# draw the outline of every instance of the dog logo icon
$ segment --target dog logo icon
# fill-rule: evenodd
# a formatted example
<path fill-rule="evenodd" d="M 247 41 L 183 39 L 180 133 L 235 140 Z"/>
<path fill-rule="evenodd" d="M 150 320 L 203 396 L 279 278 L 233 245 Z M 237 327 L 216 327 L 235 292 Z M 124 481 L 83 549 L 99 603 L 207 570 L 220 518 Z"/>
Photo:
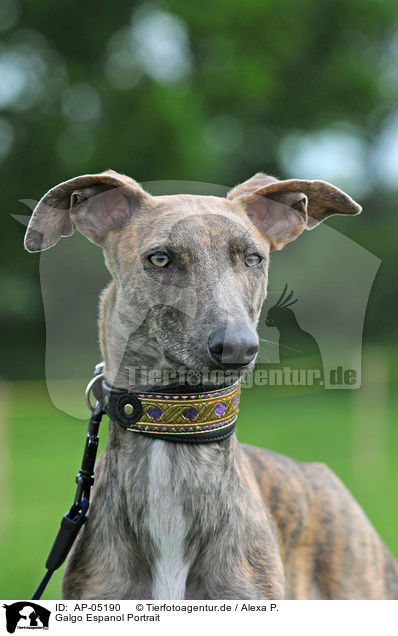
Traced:
<path fill-rule="evenodd" d="M 45 608 L 35 603 L 28 601 L 20 601 L 9 605 L 5 604 L 3 606 L 6 611 L 6 626 L 8 633 L 13 634 L 17 628 L 20 629 L 48 629 L 49 619 L 51 612 Z"/>

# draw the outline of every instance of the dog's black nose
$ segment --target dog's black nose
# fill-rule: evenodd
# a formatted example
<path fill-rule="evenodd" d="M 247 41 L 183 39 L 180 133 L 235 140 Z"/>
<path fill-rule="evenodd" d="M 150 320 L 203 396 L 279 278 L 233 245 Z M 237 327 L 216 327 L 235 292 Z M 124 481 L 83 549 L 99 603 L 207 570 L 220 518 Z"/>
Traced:
<path fill-rule="evenodd" d="M 247 327 L 221 327 L 210 333 L 208 340 L 208 348 L 211 356 L 217 364 L 230 367 L 238 367 L 247 365 L 253 360 L 258 351 L 258 336 Z"/>

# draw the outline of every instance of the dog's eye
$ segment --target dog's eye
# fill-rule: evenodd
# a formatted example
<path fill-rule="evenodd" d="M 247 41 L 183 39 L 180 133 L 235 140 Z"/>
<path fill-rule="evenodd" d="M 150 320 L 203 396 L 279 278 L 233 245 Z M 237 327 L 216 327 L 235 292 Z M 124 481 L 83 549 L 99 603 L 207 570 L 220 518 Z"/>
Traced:
<path fill-rule="evenodd" d="M 170 260 L 168 256 L 164 253 L 158 252 L 148 256 L 149 261 L 154 265 L 158 267 L 165 267 L 169 264 Z"/>
<path fill-rule="evenodd" d="M 258 254 L 254 253 L 255 254 L 250 254 L 245 257 L 245 265 L 248 267 L 255 267 L 255 266 L 260 264 L 263 260 Z"/>

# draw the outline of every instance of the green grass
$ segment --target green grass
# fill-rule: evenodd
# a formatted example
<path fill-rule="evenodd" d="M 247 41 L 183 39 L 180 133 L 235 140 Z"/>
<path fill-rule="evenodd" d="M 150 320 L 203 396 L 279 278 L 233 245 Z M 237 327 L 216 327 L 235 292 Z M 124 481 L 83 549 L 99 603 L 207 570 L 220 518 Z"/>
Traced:
<path fill-rule="evenodd" d="M 398 556 L 398 399 L 389 391 L 368 405 L 366 387 L 356 391 L 344 390 L 298 395 L 292 395 L 283 391 L 257 387 L 243 391 L 238 428 L 239 440 L 268 448 L 304 461 L 324 461 L 335 471 L 353 493 L 393 553 Z M 72 418 L 57 410 L 50 401 L 44 383 L 15 383 L 4 385 L 2 448 L 0 457 L 3 461 L 1 490 L 0 537 L 0 560 L 1 566 L 0 599 L 17 599 L 30 597 L 45 571 L 44 564 L 62 516 L 71 505 L 75 489 L 74 477 L 80 465 L 87 423 Z M 61 569 L 54 576 L 45 593 L 45 598 L 60 599 Z M 105 444 L 108 426 L 105 420 L 101 428 L 101 447 Z"/>

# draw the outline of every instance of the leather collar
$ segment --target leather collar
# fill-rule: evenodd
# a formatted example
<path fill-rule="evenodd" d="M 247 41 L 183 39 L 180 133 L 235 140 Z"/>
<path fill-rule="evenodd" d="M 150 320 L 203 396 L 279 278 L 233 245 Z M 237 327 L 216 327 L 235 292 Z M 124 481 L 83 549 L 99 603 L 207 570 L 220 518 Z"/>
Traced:
<path fill-rule="evenodd" d="M 183 392 L 188 389 L 164 389 L 146 393 L 129 391 L 110 387 L 102 377 L 101 384 L 101 397 L 104 411 L 110 419 L 129 431 L 172 442 L 189 443 L 205 443 L 219 441 L 227 438 L 234 432 L 238 413 L 241 386 L 239 380 L 230 386 L 208 391 L 203 389 L 198 392 Z M 98 383 L 94 394 L 98 393 Z"/>

